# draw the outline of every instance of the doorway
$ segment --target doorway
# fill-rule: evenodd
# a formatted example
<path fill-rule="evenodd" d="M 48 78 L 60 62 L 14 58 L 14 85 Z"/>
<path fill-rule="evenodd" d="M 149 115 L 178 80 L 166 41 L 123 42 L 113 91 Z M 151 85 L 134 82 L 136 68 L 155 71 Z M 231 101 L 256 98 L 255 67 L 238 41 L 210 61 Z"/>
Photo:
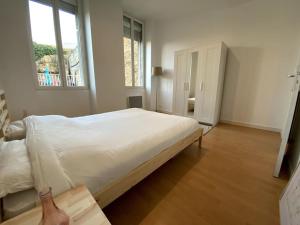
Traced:
<path fill-rule="evenodd" d="M 294 115 L 290 133 L 289 136 L 286 155 L 287 157 L 289 167 L 291 174 L 294 172 L 300 162 L 300 96 L 298 92 L 298 94 L 297 101 Z"/>

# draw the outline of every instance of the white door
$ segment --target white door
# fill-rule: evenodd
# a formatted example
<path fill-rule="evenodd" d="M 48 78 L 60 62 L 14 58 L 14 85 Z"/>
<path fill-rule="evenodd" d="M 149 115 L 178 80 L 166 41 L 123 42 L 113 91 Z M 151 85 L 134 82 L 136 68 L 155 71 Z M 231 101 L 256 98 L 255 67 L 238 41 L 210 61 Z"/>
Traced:
<path fill-rule="evenodd" d="M 198 80 L 197 82 L 199 86 L 198 86 L 196 95 L 195 112 L 196 117 L 198 121 L 205 123 L 214 124 L 214 116 L 216 108 L 216 103 L 218 86 L 219 72 L 221 48 L 221 45 L 214 45 L 216 46 L 211 46 L 200 50 L 200 55 L 198 65 L 199 65 Z"/>
<path fill-rule="evenodd" d="M 297 167 L 299 168 L 296 168 L 295 172 L 289 182 L 280 200 L 280 224 L 283 225 L 299 225 L 300 217 L 300 210 L 299 212 L 300 204 L 300 181 L 299 183 L 300 177 L 300 166 Z"/>
<path fill-rule="evenodd" d="M 290 106 L 287 119 L 284 128 L 282 135 L 282 139 L 277 159 L 275 167 L 273 174 L 273 176 L 278 177 L 279 177 L 280 170 L 282 165 L 284 154 L 285 156 L 286 149 L 293 119 L 294 114 L 298 96 L 300 83 L 300 67 L 299 65 L 298 71 L 296 75 L 290 75 L 289 78 L 295 79 L 295 83 L 292 92 L 292 97 Z"/>
<path fill-rule="evenodd" d="M 186 109 L 187 105 L 186 104 L 188 91 L 189 89 L 189 85 L 187 81 L 189 72 L 189 59 L 188 55 L 189 55 L 188 51 L 177 51 L 179 52 L 175 52 L 175 56 L 174 63 L 175 74 L 173 82 L 173 113 L 177 115 L 182 115 L 183 117 L 186 113 Z"/>

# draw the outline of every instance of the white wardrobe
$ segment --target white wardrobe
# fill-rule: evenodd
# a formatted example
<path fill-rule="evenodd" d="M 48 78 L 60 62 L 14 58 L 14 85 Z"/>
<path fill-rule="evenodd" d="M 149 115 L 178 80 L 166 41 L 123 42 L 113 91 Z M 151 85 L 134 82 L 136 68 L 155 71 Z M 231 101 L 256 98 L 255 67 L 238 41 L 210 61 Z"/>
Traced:
<path fill-rule="evenodd" d="M 224 75 L 225 69 L 227 50 L 226 45 L 222 42 L 214 45 L 199 47 L 200 48 L 187 49 L 175 52 L 174 64 L 175 74 L 173 82 L 173 113 L 179 115 L 192 117 L 199 121 L 200 123 L 214 126 L 218 123 L 220 114 L 221 105 L 223 90 Z"/>

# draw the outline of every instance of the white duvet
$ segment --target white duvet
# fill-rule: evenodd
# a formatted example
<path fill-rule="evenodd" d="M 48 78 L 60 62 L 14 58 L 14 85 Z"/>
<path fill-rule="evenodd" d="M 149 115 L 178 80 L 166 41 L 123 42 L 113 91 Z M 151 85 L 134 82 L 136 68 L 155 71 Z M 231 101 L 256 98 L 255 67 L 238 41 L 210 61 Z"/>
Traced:
<path fill-rule="evenodd" d="M 8 194 L 17 192 L 32 188 L 33 186 L 33 180 L 31 174 L 31 165 L 29 160 L 25 143 L 25 140 L 17 140 L 6 142 L 0 142 L 0 199 Z"/>
<path fill-rule="evenodd" d="M 98 191 L 106 185 L 119 178 L 125 175 L 138 166 L 161 152 L 162 150 L 187 136 L 196 130 L 199 126 L 197 122 L 193 119 L 147 111 L 140 109 L 128 109 L 119 111 L 89 116 L 73 118 L 69 118 L 62 116 L 30 116 L 25 119 L 27 131 L 26 144 L 30 156 L 35 188 L 39 191 L 46 187 L 51 186 L 55 195 L 67 190 L 72 187 L 84 183 L 93 192 Z"/>

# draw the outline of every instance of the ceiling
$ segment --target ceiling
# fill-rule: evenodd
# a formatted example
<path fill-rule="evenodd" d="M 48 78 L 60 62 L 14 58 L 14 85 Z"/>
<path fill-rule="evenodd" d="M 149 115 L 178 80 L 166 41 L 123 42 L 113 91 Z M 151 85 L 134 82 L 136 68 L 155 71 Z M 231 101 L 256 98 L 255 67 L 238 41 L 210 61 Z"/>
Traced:
<path fill-rule="evenodd" d="M 169 19 L 207 12 L 237 6 L 254 0 L 121 0 L 124 11 L 140 19 L 158 19 L 156 20 L 165 19 Z"/>

